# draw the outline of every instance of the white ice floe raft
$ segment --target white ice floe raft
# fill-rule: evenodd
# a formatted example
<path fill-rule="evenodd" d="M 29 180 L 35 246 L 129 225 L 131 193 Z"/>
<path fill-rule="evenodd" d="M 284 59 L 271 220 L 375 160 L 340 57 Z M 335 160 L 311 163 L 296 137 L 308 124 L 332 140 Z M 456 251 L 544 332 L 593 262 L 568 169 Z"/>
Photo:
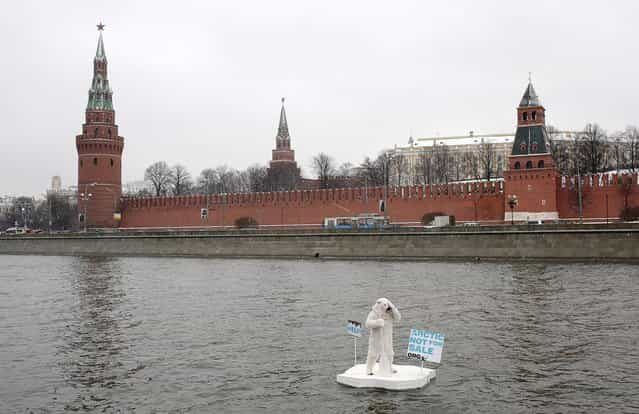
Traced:
<path fill-rule="evenodd" d="M 398 371 L 389 376 L 366 375 L 366 364 L 357 364 L 341 374 L 337 375 L 336 379 L 338 383 L 349 386 L 359 388 L 377 388 L 391 390 L 405 390 L 421 388 L 428 384 L 430 381 L 436 377 L 436 370 L 417 366 L 407 365 L 393 365 L 393 370 Z M 375 373 L 379 367 L 376 365 L 373 371 Z"/>

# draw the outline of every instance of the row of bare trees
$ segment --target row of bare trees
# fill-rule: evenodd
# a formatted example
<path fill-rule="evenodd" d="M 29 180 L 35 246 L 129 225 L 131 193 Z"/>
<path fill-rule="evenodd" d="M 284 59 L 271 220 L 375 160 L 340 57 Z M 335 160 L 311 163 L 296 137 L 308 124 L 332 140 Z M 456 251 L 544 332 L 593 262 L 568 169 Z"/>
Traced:
<path fill-rule="evenodd" d="M 46 200 L 37 201 L 32 197 L 23 196 L 14 199 L 4 215 L 0 215 L 0 229 L 4 229 L 15 226 L 36 229 L 61 230 L 67 230 L 71 229 L 76 225 L 77 211 L 77 204 L 71 202 L 69 198 L 52 192 L 47 194 Z"/>
<path fill-rule="evenodd" d="M 313 158 L 313 169 L 320 183 L 320 188 L 331 188 L 347 186 L 381 186 L 385 185 L 396 186 L 410 184 L 432 184 L 471 179 L 489 179 L 502 174 L 502 156 L 497 153 L 493 143 L 482 143 L 472 150 L 462 151 L 451 151 L 449 147 L 444 145 L 414 149 L 416 153 L 411 156 L 397 151 L 384 151 L 375 158 L 366 157 L 360 165 L 356 167 L 349 163 L 338 166 L 333 157 L 322 152 Z"/>
<path fill-rule="evenodd" d="M 495 144 L 486 142 L 469 149 L 461 151 L 452 151 L 447 145 L 438 145 L 430 147 L 424 147 L 419 150 L 411 182 L 415 184 L 432 184 L 447 183 L 451 181 L 491 179 L 502 175 L 503 167 L 503 156 L 497 152 Z M 396 175 L 398 184 L 403 182 L 398 171 Z M 401 163 L 396 161 L 395 166 L 399 170 Z M 410 169 L 403 175 L 407 177 L 411 173 Z M 402 158 L 401 153 L 395 156 Z"/>
<path fill-rule="evenodd" d="M 244 170 L 233 169 L 225 165 L 213 168 L 203 169 L 195 181 L 186 167 L 180 164 L 169 166 L 165 161 L 158 161 L 149 166 L 145 171 L 144 179 L 152 184 L 153 191 L 142 190 L 138 195 L 143 196 L 154 196 L 200 194 L 210 194 L 266 191 L 268 186 L 267 179 L 267 170 L 265 166 L 253 165 Z"/>
<path fill-rule="evenodd" d="M 410 184 L 432 184 L 469 179 L 490 179 L 501 174 L 503 168 L 501 155 L 497 154 L 494 144 L 488 143 L 482 143 L 473 150 L 463 151 L 451 151 L 447 145 L 441 145 L 413 150 L 418 152 L 412 156 L 396 151 L 384 151 L 375 158 L 366 157 L 360 165 L 356 167 L 349 163 L 342 164 L 338 167 L 333 158 L 323 152 L 313 158 L 313 169 L 320 183 L 320 188 L 330 188 L 348 186 L 396 186 Z"/>
<path fill-rule="evenodd" d="M 596 123 L 587 124 L 584 129 L 569 139 L 558 140 L 553 138 L 555 129 L 548 126 L 550 149 L 555 163 L 560 172 L 565 175 L 573 175 L 579 172 L 583 174 L 589 174 L 617 170 L 629 170 L 634 172 L 639 170 L 639 129 L 634 126 L 628 126 L 625 130 L 609 134 Z"/>
<path fill-rule="evenodd" d="M 322 152 L 312 158 L 312 168 L 319 188 L 421 184 L 438 184 L 464 180 L 487 180 L 502 176 L 507 156 L 492 143 L 484 142 L 466 149 L 452 148 L 446 145 L 434 145 L 430 147 L 413 148 L 410 156 L 400 151 L 384 151 L 374 158 L 366 157 L 358 167 L 348 163 L 338 164 L 332 156 Z M 558 140 L 555 128 L 548 126 L 550 151 L 557 167 L 563 175 L 574 175 L 578 171 L 583 174 L 614 170 L 639 170 L 639 129 L 631 125 L 623 131 L 608 135 L 598 124 L 591 123 L 569 140 L 564 136 Z M 197 178 L 193 179 L 187 168 L 179 164 L 170 167 L 164 160 L 150 165 L 145 172 L 145 179 L 153 184 L 153 192 L 145 195 L 179 195 L 195 193 L 204 194 L 266 191 L 278 189 L 276 184 L 268 182 L 274 178 L 269 176 L 267 168 L 257 164 L 242 170 L 221 166 L 202 170 Z"/>

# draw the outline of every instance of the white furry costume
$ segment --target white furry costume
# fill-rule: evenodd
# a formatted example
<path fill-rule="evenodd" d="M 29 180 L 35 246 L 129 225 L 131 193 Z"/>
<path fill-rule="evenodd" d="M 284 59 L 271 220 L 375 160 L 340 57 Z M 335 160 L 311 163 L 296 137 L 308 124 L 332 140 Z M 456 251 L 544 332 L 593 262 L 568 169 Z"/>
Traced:
<path fill-rule="evenodd" d="M 401 315 L 395 306 L 386 298 L 379 298 L 373 306 L 366 320 L 365 325 L 369 330 L 369 343 L 366 370 L 367 374 L 372 374 L 375 363 L 379 360 L 379 369 L 376 375 L 383 376 L 388 376 L 392 375 L 392 365 L 394 356 L 392 334 L 393 322 L 399 322 Z"/>

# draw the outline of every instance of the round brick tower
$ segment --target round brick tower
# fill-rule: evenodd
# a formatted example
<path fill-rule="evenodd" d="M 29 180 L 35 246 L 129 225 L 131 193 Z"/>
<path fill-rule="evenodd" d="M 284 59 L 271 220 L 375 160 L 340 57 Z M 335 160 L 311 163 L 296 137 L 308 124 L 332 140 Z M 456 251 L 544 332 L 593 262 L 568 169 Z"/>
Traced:
<path fill-rule="evenodd" d="M 93 78 L 89 94 L 85 117 L 81 135 L 76 136 L 76 146 L 78 153 L 78 208 L 80 216 L 80 225 L 88 227 L 117 227 L 119 223 L 119 208 L 121 193 L 121 159 L 124 143 L 124 138 L 118 135 L 118 127 L 115 123 L 115 114 L 112 103 L 112 91 L 109 85 L 107 73 L 107 59 L 105 54 L 102 33 L 104 25 L 98 24 L 99 37 L 96 53 L 93 63 Z"/>

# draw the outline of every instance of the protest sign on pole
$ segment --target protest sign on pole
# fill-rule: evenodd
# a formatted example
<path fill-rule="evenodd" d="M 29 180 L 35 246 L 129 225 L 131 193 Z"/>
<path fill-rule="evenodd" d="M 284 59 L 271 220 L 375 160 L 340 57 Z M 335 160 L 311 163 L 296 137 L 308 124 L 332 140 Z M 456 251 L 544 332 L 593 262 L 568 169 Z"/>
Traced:
<path fill-rule="evenodd" d="M 422 363 L 425 362 L 438 365 L 441 364 L 442 351 L 443 349 L 445 336 L 443 334 L 427 330 L 411 329 L 409 340 L 407 355 L 408 358 L 420 359 Z"/>
<path fill-rule="evenodd" d="M 354 337 L 354 365 L 357 365 L 357 338 L 362 337 L 362 324 L 359 322 L 351 320 L 348 320 L 347 327 L 347 332 Z"/>
<path fill-rule="evenodd" d="M 351 320 L 348 320 L 347 329 L 347 330 L 349 334 L 357 337 L 361 337 L 362 335 L 361 331 L 362 329 L 362 324 L 359 322 Z"/>

